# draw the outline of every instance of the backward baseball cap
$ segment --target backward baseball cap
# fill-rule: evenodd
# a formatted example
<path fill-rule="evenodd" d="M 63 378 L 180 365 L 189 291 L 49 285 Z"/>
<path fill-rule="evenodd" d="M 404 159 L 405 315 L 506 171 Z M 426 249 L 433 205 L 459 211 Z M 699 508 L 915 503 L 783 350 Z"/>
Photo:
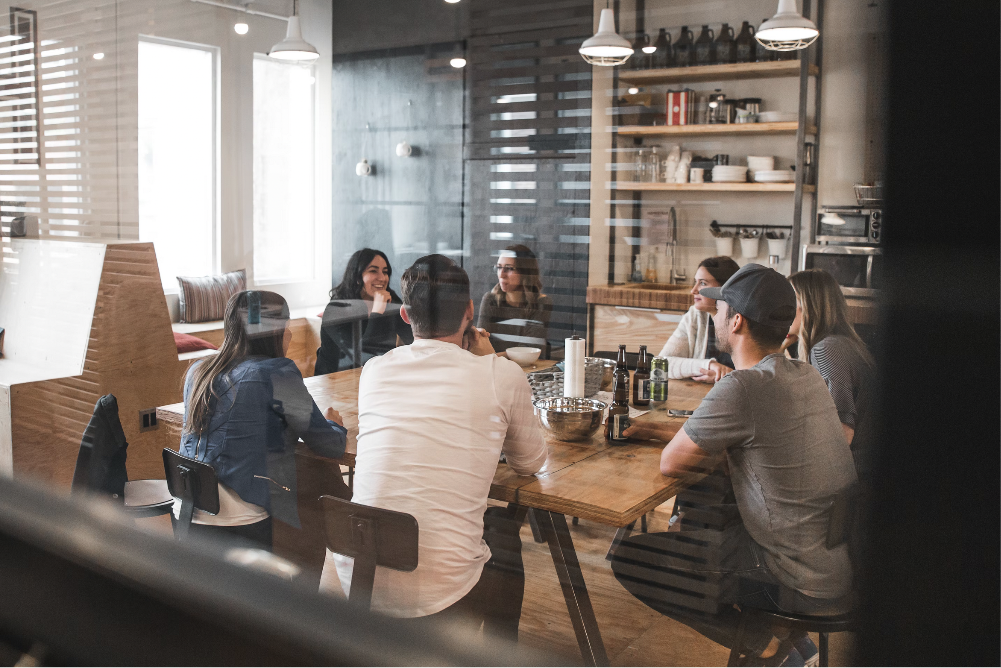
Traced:
<path fill-rule="evenodd" d="M 737 270 L 721 287 L 707 287 L 700 290 L 698 295 L 711 299 L 725 301 L 730 308 L 747 318 L 763 325 L 788 328 L 794 320 L 797 305 L 795 292 L 788 279 L 773 269 L 758 264 L 750 263 Z"/>

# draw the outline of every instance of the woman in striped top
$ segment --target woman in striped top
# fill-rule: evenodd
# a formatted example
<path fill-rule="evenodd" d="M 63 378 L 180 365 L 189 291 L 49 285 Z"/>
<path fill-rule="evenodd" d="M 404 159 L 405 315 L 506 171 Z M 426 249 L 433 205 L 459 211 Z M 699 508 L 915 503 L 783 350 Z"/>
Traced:
<path fill-rule="evenodd" d="M 866 480 L 871 469 L 870 461 L 873 426 L 875 365 L 874 360 L 849 320 L 846 300 L 836 280 L 824 270 L 812 269 L 793 274 L 789 279 L 797 294 L 797 316 L 791 327 L 787 342 L 798 342 L 798 357 L 817 368 L 829 388 L 854 457 L 859 480 Z"/>

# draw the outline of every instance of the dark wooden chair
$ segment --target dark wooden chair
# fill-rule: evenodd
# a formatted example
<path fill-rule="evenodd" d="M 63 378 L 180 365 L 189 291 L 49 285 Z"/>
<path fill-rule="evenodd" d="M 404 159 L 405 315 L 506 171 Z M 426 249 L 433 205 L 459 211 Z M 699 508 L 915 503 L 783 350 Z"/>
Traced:
<path fill-rule="evenodd" d="M 418 567 L 418 544 L 419 528 L 416 519 L 409 514 L 366 506 L 331 496 L 321 496 L 320 500 L 323 507 L 327 548 L 332 552 L 354 558 L 350 591 L 348 595 L 349 602 L 365 609 L 370 609 L 376 565 L 409 573 Z"/>
<path fill-rule="evenodd" d="M 214 515 L 219 513 L 218 479 L 212 466 L 184 456 L 166 447 L 162 453 L 167 485 L 171 496 L 180 499 L 181 503 L 179 517 L 173 521 L 174 537 L 179 540 L 186 538 L 192 522 L 193 513 L 195 508 Z"/>
<path fill-rule="evenodd" d="M 828 647 L 829 633 L 852 631 L 855 627 L 855 615 L 851 612 L 835 615 L 804 615 L 742 606 L 741 618 L 728 662 L 728 666 L 739 666 L 739 659 L 743 649 L 743 643 L 747 619 L 753 615 L 764 616 L 775 624 L 806 632 L 816 632 L 819 636 L 819 666 L 829 666 Z M 837 495 L 831 507 L 826 544 L 829 549 L 848 543 L 849 554 L 853 553 L 855 542 L 853 538 L 856 531 L 859 509 L 859 487 L 852 486 Z"/>

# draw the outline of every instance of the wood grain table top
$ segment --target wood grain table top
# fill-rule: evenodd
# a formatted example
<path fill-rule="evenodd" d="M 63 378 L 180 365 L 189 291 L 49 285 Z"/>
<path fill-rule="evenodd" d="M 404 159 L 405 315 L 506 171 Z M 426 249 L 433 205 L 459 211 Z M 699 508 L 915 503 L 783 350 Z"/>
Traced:
<path fill-rule="evenodd" d="M 658 442 L 632 442 L 622 445 L 609 443 L 600 429 L 589 441 L 566 442 L 547 437 L 549 453 L 544 469 L 534 476 L 518 476 L 504 463 L 499 463 L 490 491 L 491 498 L 569 515 L 619 527 L 627 525 L 673 496 L 692 481 L 660 475 L 659 464 L 663 444 Z M 340 413 L 348 432 L 347 448 L 341 463 L 354 466 L 358 432 L 357 395 L 361 368 L 305 379 L 306 386 L 320 409 L 331 406 Z M 694 410 L 712 386 L 702 383 L 672 380 L 669 384 L 669 400 L 639 419 L 671 423 L 680 428 L 686 419 L 668 416 L 668 408 Z M 183 403 L 157 407 L 157 417 L 171 433 L 179 438 L 183 420 Z M 320 459 L 300 443 L 299 455 Z M 539 361 L 530 371 L 550 367 L 554 362 Z"/>

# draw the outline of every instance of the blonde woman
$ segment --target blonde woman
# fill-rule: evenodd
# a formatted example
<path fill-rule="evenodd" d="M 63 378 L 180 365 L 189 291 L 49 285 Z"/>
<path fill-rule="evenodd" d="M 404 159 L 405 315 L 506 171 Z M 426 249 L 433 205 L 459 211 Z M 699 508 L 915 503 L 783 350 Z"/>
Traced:
<path fill-rule="evenodd" d="M 834 400 L 846 438 L 851 448 L 860 480 L 865 480 L 870 469 L 869 457 L 870 441 L 873 435 L 873 408 L 875 372 L 875 362 L 849 320 L 847 302 L 836 280 L 824 270 L 812 269 L 793 274 L 789 279 L 797 295 L 797 313 L 786 340 L 786 346 L 798 342 L 798 357 L 816 367 L 824 379 Z"/>
<path fill-rule="evenodd" d="M 491 334 L 491 343 L 498 352 L 514 346 L 535 346 L 545 349 L 552 306 L 552 300 L 543 293 L 540 272 L 536 256 L 528 247 L 519 244 L 507 247 L 498 258 L 496 266 L 498 282 L 481 300 L 477 325 Z"/>

